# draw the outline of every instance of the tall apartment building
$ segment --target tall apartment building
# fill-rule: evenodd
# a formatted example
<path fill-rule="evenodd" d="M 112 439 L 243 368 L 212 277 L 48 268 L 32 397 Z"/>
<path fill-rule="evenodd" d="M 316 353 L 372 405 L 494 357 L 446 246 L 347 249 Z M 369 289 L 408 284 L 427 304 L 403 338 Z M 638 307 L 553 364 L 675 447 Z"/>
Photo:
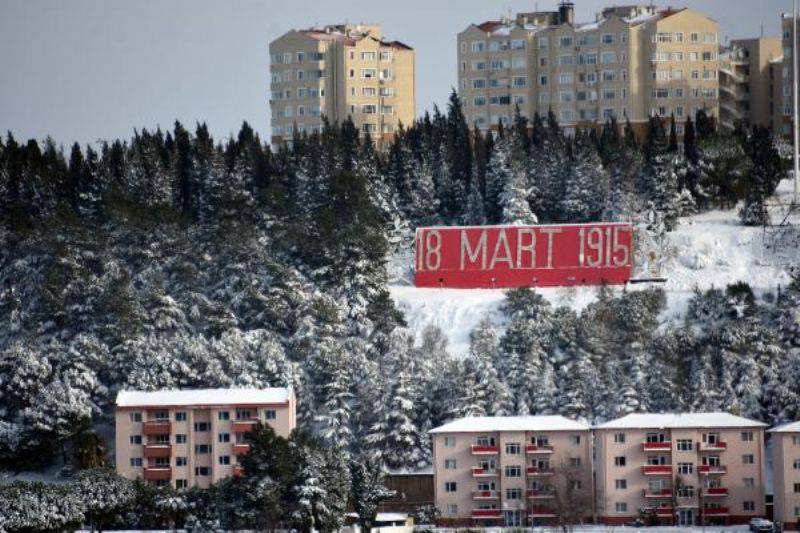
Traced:
<path fill-rule="evenodd" d="M 764 434 L 765 424 L 726 413 L 691 413 L 687 414 L 632 414 L 594 427 L 596 461 L 595 466 L 598 515 L 600 521 L 611 524 L 627 523 L 638 516 L 641 509 L 664 523 L 688 526 L 697 524 L 742 523 L 764 515 Z"/>
<path fill-rule="evenodd" d="M 120 475 L 131 479 L 140 478 L 158 484 L 167 484 L 177 488 L 196 486 L 204 488 L 225 477 L 241 474 L 238 457 L 250 450 L 244 436 L 258 422 L 272 427 L 279 436 L 287 437 L 296 425 L 296 404 L 293 390 L 284 388 L 264 389 L 219 389 L 143 391 L 119 391 L 116 401 L 116 470 Z"/>
<path fill-rule="evenodd" d="M 478 524 L 483 526 L 502 525 L 515 527 L 552 521 L 561 513 L 569 513 L 572 509 L 585 514 L 579 518 L 591 518 L 592 499 L 591 448 L 589 426 L 560 416 L 521 416 L 517 417 L 472 417 L 460 419 L 431 430 L 433 449 L 434 491 L 435 502 L 445 522 L 454 525 Z"/>
<path fill-rule="evenodd" d="M 324 114 L 331 123 L 342 122 L 350 116 L 361 133 L 379 141 L 393 137 L 400 124 L 410 125 L 415 119 L 415 56 L 412 48 L 398 41 L 384 41 L 379 25 L 352 25 L 347 24 L 300 30 L 291 30 L 269 44 L 271 84 L 270 108 L 273 145 L 291 141 L 294 135 L 310 134 L 320 131 Z"/>
<path fill-rule="evenodd" d="M 520 13 L 512 20 L 506 19 L 471 25 L 458 35 L 458 84 L 468 122 L 482 130 L 511 122 L 516 105 L 529 119 L 535 112 L 544 115 L 551 109 L 566 130 L 603 124 L 612 116 L 622 122 L 628 118 L 636 134 L 644 134 L 649 117 L 656 114 L 664 118 L 674 114 L 679 123 L 702 108 L 709 116 L 718 117 L 719 28 L 717 22 L 703 14 L 689 9 L 660 10 L 651 6 L 606 7 L 592 23 L 575 23 L 573 3 L 564 0 L 557 11 Z"/>
<path fill-rule="evenodd" d="M 784 13 L 781 16 L 782 37 L 781 40 L 783 51 L 783 60 L 776 68 L 780 74 L 780 80 L 776 82 L 778 86 L 777 93 L 780 98 L 781 104 L 777 110 L 774 119 L 776 125 L 775 132 L 790 138 L 792 137 L 793 92 L 793 15 Z"/>
<path fill-rule="evenodd" d="M 794 422 L 776 427 L 768 430 L 771 442 L 774 502 L 774 519 L 781 527 L 783 531 L 800 529 L 800 422 Z"/>
<path fill-rule="evenodd" d="M 747 129 L 757 125 L 774 130 L 776 109 L 780 109 L 782 102 L 775 88 L 780 86 L 777 82 L 772 65 L 776 62 L 782 62 L 783 53 L 781 39 L 777 38 L 756 38 L 748 39 L 732 40 L 729 47 L 720 54 L 719 85 L 719 124 L 722 129 L 732 131 L 739 125 Z"/>

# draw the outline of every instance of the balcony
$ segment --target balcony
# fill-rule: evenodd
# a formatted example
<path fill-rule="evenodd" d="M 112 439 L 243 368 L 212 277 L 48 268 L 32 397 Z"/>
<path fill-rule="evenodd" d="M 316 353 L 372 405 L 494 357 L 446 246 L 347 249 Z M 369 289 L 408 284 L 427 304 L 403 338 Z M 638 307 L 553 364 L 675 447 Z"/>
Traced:
<path fill-rule="evenodd" d="M 497 469 L 486 468 L 480 467 L 472 467 L 472 477 L 494 477 L 498 475 Z"/>
<path fill-rule="evenodd" d="M 236 477 L 242 477 L 244 474 L 244 470 L 242 466 L 238 465 L 234 465 L 233 470 L 233 476 Z"/>
<path fill-rule="evenodd" d="M 702 514 L 705 516 L 727 516 L 729 513 L 729 509 L 726 507 L 707 507 L 702 509 Z"/>
<path fill-rule="evenodd" d="M 171 457 L 172 453 L 172 446 L 169 444 L 146 444 L 144 447 L 144 457 L 149 458 L 166 458 Z"/>
<path fill-rule="evenodd" d="M 145 467 L 143 470 L 143 476 L 145 480 L 150 481 L 159 481 L 170 480 L 172 471 L 170 466 L 164 467 Z"/>
<path fill-rule="evenodd" d="M 533 518 L 550 518 L 555 517 L 555 512 L 552 508 L 536 506 L 532 506 L 530 510 L 529 515 Z"/>
<path fill-rule="evenodd" d="M 246 433 L 252 431 L 253 427 L 260 421 L 257 419 L 249 419 L 245 420 L 238 420 L 234 421 L 233 426 L 235 433 Z"/>
<path fill-rule="evenodd" d="M 642 445 L 643 451 L 647 452 L 650 451 L 671 451 L 671 441 L 664 441 L 660 442 L 643 442 Z"/>
<path fill-rule="evenodd" d="M 554 475 L 554 469 L 550 467 L 541 468 L 539 467 L 532 466 L 526 468 L 526 474 L 530 476 L 550 476 Z"/>
<path fill-rule="evenodd" d="M 727 448 L 727 443 L 722 441 L 711 443 L 699 442 L 699 451 L 725 451 Z"/>
<path fill-rule="evenodd" d="M 233 451 L 234 455 L 239 456 L 247 454 L 250 450 L 250 444 L 242 443 L 235 443 L 233 446 Z"/>
<path fill-rule="evenodd" d="M 502 518 L 502 510 L 496 509 L 476 509 L 471 511 L 471 515 L 472 519 L 498 519 Z"/>
<path fill-rule="evenodd" d="M 150 421 L 143 422 L 143 434 L 149 436 L 149 435 L 170 434 L 171 432 L 171 422 L 168 420 L 152 420 Z"/>
<path fill-rule="evenodd" d="M 674 515 L 674 511 L 673 507 L 669 506 L 659 506 L 654 508 L 655 515 L 660 518 L 672 518 Z"/>
<path fill-rule="evenodd" d="M 710 487 L 703 490 L 703 496 L 707 498 L 711 498 L 728 497 L 728 488 L 720 487 Z"/>
<path fill-rule="evenodd" d="M 726 466 L 722 465 L 699 465 L 698 468 L 698 473 L 701 475 L 705 475 L 726 474 L 727 470 Z"/>
<path fill-rule="evenodd" d="M 644 489 L 644 497 L 647 499 L 664 499 L 672 497 L 672 489 L 668 488 L 655 491 L 651 491 L 647 489 Z"/>
<path fill-rule="evenodd" d="M 530 499 L 554 499 L 555 495 L 554 491 L 547 489 L 528 489 L 526 492 L 526 497 Z"/>
<path fill-rule="evenodd" d="M 474 455 L 497 455 L 499 452 L 499 447 L 491 445 L 481 445 L 475 444 L 471 446 L 471 453 Z"/>
<path fill-rule="evenodd" d="M 672 465 L 645 465 L 642 467 L 644 475 L 672 475 Z"/>
<path fill-rule="evenodd" d="M 535 445 L 531 444 L 526 446 L 526 454 L 552 454 L 554 450 L 552 445 Z"/>
<path fill-rule="evenodd" d="M 495 490 L 473 490 L 472 495 L 474 500 L 495 500 L 499 499 L 499 492 Z"/>

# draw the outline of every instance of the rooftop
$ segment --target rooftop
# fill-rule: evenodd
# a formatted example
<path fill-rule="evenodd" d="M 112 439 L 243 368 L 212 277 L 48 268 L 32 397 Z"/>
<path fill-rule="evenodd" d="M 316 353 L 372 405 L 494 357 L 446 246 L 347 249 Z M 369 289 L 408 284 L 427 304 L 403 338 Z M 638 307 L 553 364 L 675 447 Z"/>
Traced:
<path fill-rule="evenodd" d="M 766 431 L 773 433 L 800 433 L 800 421 L 796 421 L 798 422 L 793 422 L 782 424 L 768 430 Z"/>
<path fill-rule="evenodd" d="M 767 427 L 764 423 L 724 412 L 709 412 L 705 413 L 667 413 L 661 414 L 635 413 L 597 425 L 596 429 L 634 429 L 667 428 L 716 428 Z"/>
<path fill-rule="evenodd" d="M 173 390 L 143 391 L 122 390 L 117 394 L 116 403 L 117 407 L 161 407 L 199 405 L 227 405 L 231 404 L 244 405 L 287 403 L 291 394 L 291 389 L 285 388 L 268 388 L 264 389 L 244 388 L 234 388 L 226 389 L 219 388 L 215 389 L 195 389 Z"/>
<path fill-rule="evenodd" d="M 554 431 L 589 430 L 588 424 L 563 417 L 558 415 L 552 416 L 508 416 L 486 417 L 469 417 L 458 419 L 433 429 L 428 433 L 485 432 L 514 431 Z"/>

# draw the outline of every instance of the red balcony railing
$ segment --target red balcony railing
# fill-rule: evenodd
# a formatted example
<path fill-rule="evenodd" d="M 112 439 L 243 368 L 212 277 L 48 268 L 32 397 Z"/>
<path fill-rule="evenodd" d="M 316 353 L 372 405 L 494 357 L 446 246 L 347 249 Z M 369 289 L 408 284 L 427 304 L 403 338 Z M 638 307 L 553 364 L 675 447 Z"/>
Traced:
<path fill-rule="evenodd" d="M 247 420 L 238 420 L 234 421 L 233 425 L 235 433 L 246 433 L 252 431 L 253 427 L 260 421 L 256 419 L 249 419 Z"/>
<path fill-rule="evenodd" d="M 497 476 L 497 469 L 478 467 L 472 467 L 472 477 L 490 477 Z"/>
<path fill-rule="evenodd" d="M 143 470 L 143 476 L 145 480 L 150 481 L 156 481 L 171 480 L 171 467 L 166 466 L 164 467 L 145 467 Z"/>
<path fill-rule="evenodd" d="M 726 474 L 727 470 L 726 466 L 722 465 L 699 465 L 698 468 L 698 473 L 702 475 L 717 474 Z"/>
<path fill-rule="evenodd" d="M 483 445 L 478 445 L 476 444 L 471 446 L 471 453 L 474 455 L 494 455 L 499 453 L 499 446 Z"/>
<path fill-rule="evenodd" d="M 166 458 L 171 457 L 172 453 L 172 446 L 169 444 L 148 444 L 144 446 L 144 456 L 147 458 Z"/>
<path fill-rule="evenodd" d="M 495 490 L 474 490 L 472 494 L 473 495 L 473 499 L 478 500 L 494 500 L 499 498 L 499 493 Z"/>
<path fill-rule="evenodd" d="M 242 443 L 237 443 L 233 445 L 233 451 L 234 455 L 239 456 L 244 455 L 248 453 L 250 449 L 250 444 Z"/>
<path fill-rule="evenodd" d="M 538 445 L 530 444 L 526 446 L 526 454 L 548 454 L 553 453 L 554 449 L 552 445 Z"/>
<path fill-rule="evenodd" d="M 671 441 L 664 441 L 662 442 L 643 442 L 642 445 L 644 451 L 671 451 Z"/>
<path fill-rule="evenodd" d="M 233 476 L 235 477 L 239 477 L 243 476 L 244 472 L 244 470 L 242 466 L 238 465 L 234 465 L 233 470 Z"/>
<path fill-rule="evenodd" d="M 526 468 L 526 473 L 531 476 L 549 476 L 554 475 L 554 469 L 549 467 L 543 468 L 532 466 Z"/>
<path fill-rule="evenodd" d="M 700 451 L 723 451 L 727 449 L 727 442 L 719 441 L 714 443 L 702 442 L 699 443 L 699 447 Z"/>
<path fill-rule="evenodd" d="M 672 517 L 674 513 L 673 507 L 669 506 L 659 506 L 654 509 L 656 516 L 664 518 L 667 517 Z"/>
<path fill-rule="evenodd" d="M 555 517 L 555 512 L 552 508 L 539 506 L 532 506 L 529 513 L 531 517 L 538 518 L 545 517 Z"/>
<path fill-rule="evenodd" d="M 642 467 L 644 475 L 670 475 L 672 472 L 672 465 L 645 465 Z"/>
<path fill-rule="evenodd" d="M 554 498 L 555 494 L 552 490 L 540 489 L 529 489 L 525 492 L 527 497 L 533 499 L 549 499 Z"/>
<path fill-rule="evenodd" d="M 644 498 L 654 498 L 658 499 L 671 498 L 672 494 L 672 489 L 667 488 L 656 491 L 651 491 L 647 489 L 644 489 Z"/>
<path fill-rule="evenodd" d="M 723 497 L 728 496 L 728 488 L 722 487 L 710 487 L 705 489 L 703 493 L 705 497 Z"/>
<path fill-rule="evenodd" d="M 143 431 L 144 435 L 148 435 L 170 434 L 172 423 L 168 420 L 153 420 L 151 421 L 147 421 L 143 423 Z"/>
<path fill-rule="evenodd" d="M 702 509 L 702 514 L 706 516 L 723 516 L 729 514 L 729 509 L 726 507 L 707 507 Z"/>
<path fill-rule="evenodd" d="M 496 509 L 476 509 L 472 511 L 471 515 L 473 519 L 498 519 L 502 517 L 502 510 Z"/>

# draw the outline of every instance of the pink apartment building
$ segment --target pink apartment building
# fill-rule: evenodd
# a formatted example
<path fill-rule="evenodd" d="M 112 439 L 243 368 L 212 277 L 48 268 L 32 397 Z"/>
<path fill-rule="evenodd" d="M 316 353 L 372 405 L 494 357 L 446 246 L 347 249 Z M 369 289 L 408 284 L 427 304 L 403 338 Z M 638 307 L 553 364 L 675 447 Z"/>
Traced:
<path fill-rule="evenodd" d="M 119 474 L 130 479 L 141 478 L 157 484 L 169 484 L 179 489 L 193 486 L 206 487 L 222 478 L 242 473 L 237 460 L 250 449 L 243 436 L 258 422 L 272 427 L 279 436 L 287 437 L 296 425 L 296 401 L 292 389 L 282 388 L 262 389 L 215 389 L 143 391 L 119 391 L 116 402 L 116 469 Z"/>
<path fill-rule="evenodd" d="M 782 526 L 782 530 L 800 530 L 800 422 L 793 422 L 768 430 L 771 442 L 774 498 L 774 521 Z"/>
<path fill-rule="evenodd" d="M 642 513 L 655 522 L 680 525 L 745 523 L 754 517 L 764 516 L 764 440 L 765 424 L 723 412 L 713 413 L 662 414 L 632 414 L 594 427 L 596 480 L 595 487 L 599 521 L 610 524 L 620 524 L 630 522 Z"/>
<path fill-rule="evenodd" d="M 589 425 L 559 416 L 516 416 L 512 417 L 472 417 L 459 419 L 431 430 L 433 449 L 434 497 L 443 525 L 518 526 L 548 523 L 568 515 L 576 520 L 590 519 L 592 514 L 591 440 Z"/>

